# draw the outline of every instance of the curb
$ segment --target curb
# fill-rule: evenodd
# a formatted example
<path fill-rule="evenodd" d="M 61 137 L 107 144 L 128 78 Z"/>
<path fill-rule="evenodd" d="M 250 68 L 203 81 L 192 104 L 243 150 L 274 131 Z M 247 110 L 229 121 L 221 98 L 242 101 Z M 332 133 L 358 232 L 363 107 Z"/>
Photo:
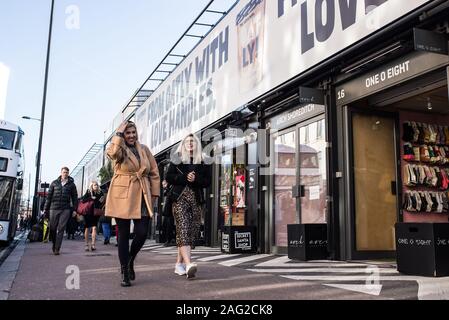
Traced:
<path fill-rule="evenodd" d="M 9 255 L 6 259 L 0 266 L 0 300 L 8 300 L 11 289 L 17 273 L 19 269 L 22 258 L 25 250 L 26 244 L 26 233 L 24 233 L 18 241 L 17 245 L 12 250 Z M 2 259 L 7 253 L 9 250 L 5 250 L 2 255 Z"/>

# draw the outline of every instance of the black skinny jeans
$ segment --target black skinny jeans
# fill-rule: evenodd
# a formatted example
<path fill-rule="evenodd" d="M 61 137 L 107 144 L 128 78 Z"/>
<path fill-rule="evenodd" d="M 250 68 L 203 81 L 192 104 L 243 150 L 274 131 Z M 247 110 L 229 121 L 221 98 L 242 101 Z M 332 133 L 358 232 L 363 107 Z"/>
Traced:
<path fill-rule="evenodd" d="M 135 257 L 143 246 L 146 240 L 148 232 L 149 224 L 149 217 L 143 217 L 140 219 L 134 219 L 134 230 L 135 236 L 133 240 L 131 245 L 131 249 L 129 249 L 130 224 L 131 220 L 127 219 L 121 219 L 117 218 L 115 219 L 117 223 L 118 227 L 118 249 L 120 264 L 125 266 L 128 262 L 130 256 Z"/>

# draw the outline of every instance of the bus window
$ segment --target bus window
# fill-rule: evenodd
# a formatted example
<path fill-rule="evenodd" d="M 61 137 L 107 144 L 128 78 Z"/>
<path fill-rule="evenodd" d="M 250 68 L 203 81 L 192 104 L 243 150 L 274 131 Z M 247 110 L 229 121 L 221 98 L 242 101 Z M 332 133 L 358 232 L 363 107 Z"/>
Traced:
<path fill-rule="evenodd" d="M 11 197 L 14 179 L 10 178 L 0 177 L 0 220 L 7 220 L 9 219 L 10 207 Z"/>
<path fill-rule="evenodd" d="M 0 130 L 0 149 L 14 150 L 13 149 L 15 136 L 15 132 L 7 130 Z"/>
<path fill-rule="evenodd" d="M 22 142 L 23 134 L 21 133 L 19 133 L 18 136 L 15 146 L 15 152 L 21 154 L 22 146 Z"/>

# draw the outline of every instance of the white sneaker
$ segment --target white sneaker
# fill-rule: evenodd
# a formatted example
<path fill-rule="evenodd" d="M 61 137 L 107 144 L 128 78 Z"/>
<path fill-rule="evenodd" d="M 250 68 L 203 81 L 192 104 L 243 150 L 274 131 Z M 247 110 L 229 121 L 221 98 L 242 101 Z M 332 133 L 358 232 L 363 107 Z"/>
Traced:
<path fill-rule="evenodd" d="M 185 264 L 181 264 L 177 263 L 176 262 L 175 269 L 174 273 L 182 276 L 187 274 L 186 273 Z"/>
<path fill-rule="evenodd" d="M 191 263 L 187 265 L 186 272 L 187 279 L 195 277 L 195 275 L 197 271 L 197 265 L 195 263 Z"/>

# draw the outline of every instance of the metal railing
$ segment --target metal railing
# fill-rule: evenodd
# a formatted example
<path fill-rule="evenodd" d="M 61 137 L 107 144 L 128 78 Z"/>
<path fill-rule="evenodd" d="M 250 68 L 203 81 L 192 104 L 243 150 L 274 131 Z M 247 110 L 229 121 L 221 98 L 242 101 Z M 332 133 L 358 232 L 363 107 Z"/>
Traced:
<path fill-rule="evenodd" d="M 210 0 L 199 14 L 179 38 L 160 62 L 143 83 L 136 91 L 122 109 L 119 115 L 128 114 L 123 117 L 122 121 L 130 119 L 144 102 L 137 107 L 133 106 L 132 103 L 138 94 L 143 91 L 151 92 L 145 100 L 164 82 L 196 47 L 201 42 L 238 2 L 238 0 Z M 110 134 L 105 137 L 105 145 L 111 138 L 116 127 L 113 123 Z M 131 112 L 125 112 L 129 107 L 135 107 Z"/>

